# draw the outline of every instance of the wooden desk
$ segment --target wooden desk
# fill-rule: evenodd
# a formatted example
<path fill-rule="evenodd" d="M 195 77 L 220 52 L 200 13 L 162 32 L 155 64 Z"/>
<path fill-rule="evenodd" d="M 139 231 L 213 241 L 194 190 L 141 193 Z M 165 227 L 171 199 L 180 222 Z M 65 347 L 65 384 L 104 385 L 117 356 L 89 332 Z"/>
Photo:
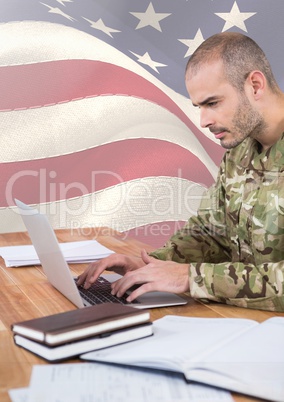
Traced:
<path fill-rule="evenodd" d="M 28 387 L 33 364 L 47 364 L 45 361 L 26 351 L 14 345 L 10 325 L 15 322 L 66 311 L 76 308 L 48 283 L 41 267 L 7 268 L 0 257 L 0 402 L 11 402 L 7 392 L 10 388 Z M 171 314 L 196 317 L 232 317 L 249 318 L 261 322 L 275 315 L 284 315 L 255 310 L 250 310 L 212 303 L 206 304 L 190 299 L 186 306 L 151 309 L 151 316 L 152 320 L 158 319 L 166 314 Z M 142 247 L 151 252 L 151 247 L 129 238 L 124 239 L 124 236 L 108 228 L 88 229 L 85 233 L 79 230 L 71 232 L 67 230 L 61 230 L 55 231 L 60 242 L 90 239 L 96 239 L 104 245 L 120 253 L 139 256 Z M 14 233 L 12 234 L 0 234 L 0 246 L 26 244 L 30 243 L 29 238 L 26 233 Z M 85 269 L 86 265 L 82 264 L 71 264 L 71 271 L 78 275 Z M 241 396 L 233 394 L 235 401 L 255 401 L 256 399 Z"/>

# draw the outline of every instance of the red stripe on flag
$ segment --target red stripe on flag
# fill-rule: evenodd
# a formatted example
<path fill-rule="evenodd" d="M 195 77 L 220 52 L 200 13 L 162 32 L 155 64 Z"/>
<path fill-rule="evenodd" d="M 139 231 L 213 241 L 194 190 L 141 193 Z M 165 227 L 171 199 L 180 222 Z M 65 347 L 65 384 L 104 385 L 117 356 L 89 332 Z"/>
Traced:
<path fill-rule="evenodd" d="M 141 243 L 149 244 L 155 248 L 162 247 L 169 238 L 175 233 L 183 227 L 186 222 L 184 221 L 165 221 L 161 222 L 158 222 L 137 227 L 124 232 L 123 233 L 126 239 L 129 236 L 137 240 L 143 242 Z M 143 245 L 141 245 L 142 250 Z"/>
<path fill-rule="evenodd" d="M 219 163 L 224 152 L 221 147 L 210 140 L 199 130 L 173 100 L 153 84 L 137 74 L 118 66 L 104 62 L 88 60 L 60 60 L 55 61 L 21 65 L 0 67 L 0 83 L 1 89 L 0 110 L 5 111 L 40 107 L 91 97 L 103 95 L 118 95 L 133 96 L 147 100 L 162 106 L 178 117 L 195 135 L 206 151 L 216 163 Z"/>
<path fill-rule="evenodd" d="M 0 164 L 1 173 L 0 186 L 0 207 L 10 206 L 12 198 L 19 198 L 28 203 L 34 203 L 54 201 L 81 196 L 131 180 L 144 177 L 159 176 L 179 177 L 208 186 L 213 182 L 213 178 L 207 169 L 199 159 L 189 151 L 173 143 L 154 139 L 131 139 L 110 143 L 76 153 L 43 159 Z"/>

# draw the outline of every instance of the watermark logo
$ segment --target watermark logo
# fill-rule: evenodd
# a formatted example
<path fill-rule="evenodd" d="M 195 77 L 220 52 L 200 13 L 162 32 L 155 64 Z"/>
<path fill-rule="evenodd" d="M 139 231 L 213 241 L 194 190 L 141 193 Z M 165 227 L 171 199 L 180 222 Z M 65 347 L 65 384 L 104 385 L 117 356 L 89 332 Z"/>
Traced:
<path fill-rule="evenodd" d="M 6 185 L 5 197 L 8 205 L 14 206 L 14 198 L 19 198 L 18 193 L 24 194 L 23 188 L 33 188 L 36 200 L 33 204 L 38 204 L 39 212 L 47 214 L 57 222 L 57 227 L 85 228 L 102 225 L 112 226 L 121 231 L 124 226 L 126 231 L 130 227 L 141 226 L 154 221 L 161 222 L 169 220 L 174 221 L 185 220 L 190 216 L 195 214 L 204 190 L 203 186 L 184 179 L 181 170 L 177 170 L 176 177 L 161 177 L 143 178 L 130 181 L 126 181 L 119 175 L 111 171 L 92 171 L 83 184 L 76 181 L 67 183 L 60 181 L 55 170 L 38 169 L 40 170 L 23 170 L 12 175 Z M 103 185 L 104 182 L 113 184 L 104 189 Z M 159 225 L 159 232 L 167 228 Z M 18 209 L 14 209 L 14 213 L 18 213 Z M 154 225 L 151 230 L 155 229 Z"/>

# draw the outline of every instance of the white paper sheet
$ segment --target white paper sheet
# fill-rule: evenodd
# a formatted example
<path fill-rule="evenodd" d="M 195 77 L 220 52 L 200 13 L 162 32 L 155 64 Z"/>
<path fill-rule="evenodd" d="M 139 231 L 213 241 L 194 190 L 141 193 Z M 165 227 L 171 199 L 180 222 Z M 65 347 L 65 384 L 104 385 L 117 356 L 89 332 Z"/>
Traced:
<path fill-rule="evenodd" d="M 9 390 L 9 396 L 12 402 L 28 402 L 28 388 L 16 388 L 18 389 L 13 389 Z"/>
<path fill-rule="evenodd" d="M 107 402 L 174 402 L 219 402 L 234 402 L 229 392 L 195 384 L 187 384 L 182 376 L 178 374 L 135 369 L 97 363 L 74 363 L 76 364 L 44 365 L 33 366 L 30 387 L 14 393 L 11 389 L 10 396 L 13 402 Z"/>
<path fill-rule="evenodd" d="M 70 263 L 85 263 L 103 258 L 113 253 L 113 251 L 102 245 L 97 240 L 87 240 L 85 241 L 78 241 L 74 242 L 60 243 L 60 247 L 67 262 Z M 4 260 L 7 267 L 16 267 L 32 265 L 39 265 L 40 263 L 36 252 L 33 245 L 22 245 L 18 246 L 12 246 L 0 247 L 0 255 Z"/>

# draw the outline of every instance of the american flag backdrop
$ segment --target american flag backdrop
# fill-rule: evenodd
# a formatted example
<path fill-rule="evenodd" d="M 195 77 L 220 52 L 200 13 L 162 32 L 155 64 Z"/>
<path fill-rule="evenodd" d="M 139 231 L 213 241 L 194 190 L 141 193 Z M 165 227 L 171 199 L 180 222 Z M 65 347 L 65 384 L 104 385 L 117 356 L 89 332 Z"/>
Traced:
<path fill-rule="evenodd" d="M 203 40 L 215 33 L 225 31 L 235 31 L 247 34 L 257 41 L 267 54 L 279 84 L 284 89 L 283 45 L 284 41 L 284 4 L 283 0 L 31 0 L 0 0 L 0 128 L 1 136 L 0 159 L 0 232 L 20 231 L 25 230 L 14 204 L 14 198 L 39 207 L 41 211 L 47 213 L 54 228 L 87 229 L 94 226 L 107 226 L 133 235 L 155 246 L 159 246 L 195 212 L 204 189 L 213 183 L 223 151 L 206 130 L 200 129 L 198 111 L 193 108 L 187 96 L 184 84 L 184 71 L 187 59 Z"/>

